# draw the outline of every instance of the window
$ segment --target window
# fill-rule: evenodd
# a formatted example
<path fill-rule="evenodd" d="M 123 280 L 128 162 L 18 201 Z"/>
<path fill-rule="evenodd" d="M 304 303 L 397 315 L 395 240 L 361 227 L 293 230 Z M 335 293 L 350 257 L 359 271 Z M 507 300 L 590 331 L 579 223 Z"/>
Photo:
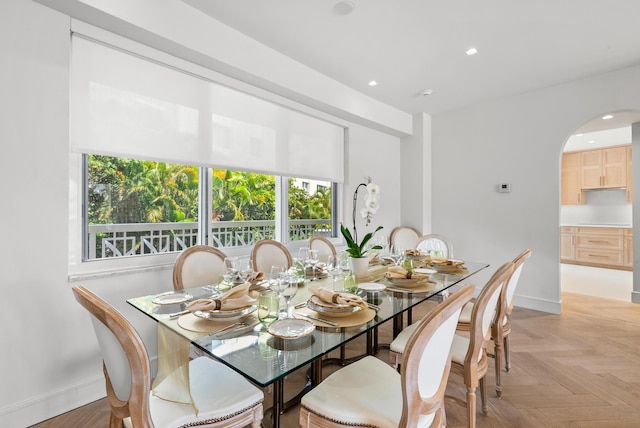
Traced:
<path fill-rule="evenodd" d="M 225 248 L 234 248 L 252 245 L 257 239 L 274 238 L 285 242 L 307 238 L 314 233 L 330 234 L 335 230 L 337 185 L 343 181 L 345 125 L 332 117 L 158 51 L 84 24 L 75 24 L 71 43 L 70 120 L 70 266 L 78 266 L 86 262 L 143 259 L 135 256 L 157 256 L 181 250 L 199 242 Z M 299 194 L 290 186 L 298 177 L 307 183 L 309 189 Z M 143 266 L 154 266 L 154 261 L 128 265 L 133 269 Z M 104 264 L 106 270 L 119 270 L 120 264 Z"/>
<path fill-rule="evenodd" d="M 264 174 L 211 168 L 210 186 L 200 193 L 201 168 L 176 164 L 87 154 L 87 191 L 85 260 L 114 258 L 179 251 L 203 241 L 220 248 L 231 248 L 253 245 L 257 239 L 276 239 L 276 176 Z M 286 242 L 307 239 L 315 234 L 332 237 L 332 221 L 334 217 L 330 183 L 316 186 L 321 190 L 309 193 L 309 182 L 288 177 L 288 216 L 282 240 Z M 199 214 L 202 206 L 211 206 L 211 213 L 204 229 L 200 227 Z M 211 194 L 210 204 L 202 204 L 203 195 Z M 205 168 L 202 176 L 209 176 Z"/>

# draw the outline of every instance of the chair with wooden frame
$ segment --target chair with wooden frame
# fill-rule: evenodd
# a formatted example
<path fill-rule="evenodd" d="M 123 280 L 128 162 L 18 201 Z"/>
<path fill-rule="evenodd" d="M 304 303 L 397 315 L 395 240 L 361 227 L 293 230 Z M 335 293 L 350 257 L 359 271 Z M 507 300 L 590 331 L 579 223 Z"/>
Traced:
<path fill-rule="evenodd" d="M 502 394 L 501 379 L 501 362 L 503 353 L 505 360 L 505 371 L 510 372 L 510 341 L 509 336 L 511 331 L 510 316 L 513 309 L 513 299 L 524 263 L 531 255 L 531 249 L 526 249 L 517 256 L 513 261 L 514 266 L 512 275 L 511 275 L 501 293 L 498 305 L 498 314 L 495 321 L 492 326 L 491 335 L 494 345 L 496 388 L 496 393 L 499 398 Z M 474 304 L 473 302 L 469 302 L 463 309 L 459 322 L 457 327 L 459 331 L 469 331 L 471 314 Z"/>
<path fill-rule="evenodd" d="M 312 236 L 309 240 L 309 248 L 318 250 L 318 258 L 322 263 L 326 263 L 329 256 L 337 257 L 337 253 L 334 245 L 328 239 L 321 236 Z"/>
<path fill-rule="evenodd" d="M 420 238 L 421 234 L 419 231 L 412 227 L 401 226 L 393 229 L 391 232 L 389 239 L 389 244 L 394 245 L 403 250 L 411 249 L 415 249 L 419 238 Z"/>
<path fill-rule="evenodd" d="M 475 427 L 476 396 L 475 391 L 479 385 L 481 389 L 482 410 L 485 414 L 489 411 L 486 402 L 486 389 L 485 376 L 488 368 L 485 340 L 489 339 L 492 322 L 494 318 L 501 290 L 511 274 L 513 267 L 513 262 L 507 262 L 496 271 L 483 288 L 475 302 L 471 317 L 471 329 L 467 336 L 455 335 L 452 349 L 452 366 L 451 371 L 462 375 L 467 389 L 466 404 L 468 411 L 469 427 Z M 404 364 L 404 354 L 408 340 L 411 336 L 415 327 L 414 323 L 403 330 L 392 342 L 390 346 L 390 361 L 391 365 Z"/>
<path fill-rule="evenodd" d="M 107 397 L 111 407 L 110 428 L 119 428 L 126 426 L 141 428 L 190 426 L 227 427 L 245 427 L 250 424 L 254 428 L 260 427 L 263 416 L 263 393 L 241 376 L 226 366 L 209 358 L 201 357 L 189 362 L 190 394 L 198 410 L 197 416 L 192 405 L 165 400 L 154 396 L 151 390 L 151 375 L 148 355 L 144 343 L 133 326 L 120 312 L 83 286 L 77 286 L 72 289 L 76 300 L 90 313 L 97 339 L 103 355 L 103 370 L 106 382 Z"/>
<path fill-rule="evenodd" d="M 253 262 L 253 267 L 255 271 L 263 272 L 268 275 L 270 272 L 272 266 L 285 266 L 287 269 L 293 265 L 292 257 L 288 249 L 281 243 L 277 241 L 269 239 L 264 239 L 256 242 L 252 248 L 251 259 Z"/>
<path fill-rule="evenodd" d="M 196 245 L 186 249 L 179 254 L 174 264 L 173 271 L 173 284 L 174 290 L 181 290 L 188 288 L 216 283 L 219 282 L 219 276 L 225 272 L 226 268 L 225 264 L 226 254 L 219 249 L 206 245 Z"/>
<path fill-rule="evenodd" d="M 440 257 L 449 258 L 453 258 L 453 248 L 451 244 L 447 239 L 440 235 L 436 234 L 428 234 L 420 237 L 417 243 L 415 248 L 425 254 L 433 254 L 430 252 L 435 251 L 440 252 Z"/>
<path fill-rule="evenodd" d="M 446 427 L 444 398 L 451 362 L 451 347 L 458 317 L 462 307 L 473 296 L 473 285 L 468 285 L 430 312 L 419 322 L 407 344 L 406 362 L 399 373 L 382 361 L 372 356 L 368 356 L 333 373 L 302 398 L 299 421 L 302 427 L 318 428 L 360 426 L 367 427 Z"/>

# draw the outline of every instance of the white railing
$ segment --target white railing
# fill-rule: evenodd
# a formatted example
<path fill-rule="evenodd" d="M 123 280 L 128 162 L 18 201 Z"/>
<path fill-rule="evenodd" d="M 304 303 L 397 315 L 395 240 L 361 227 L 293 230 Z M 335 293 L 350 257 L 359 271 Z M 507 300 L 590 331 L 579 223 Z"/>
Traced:
<path fill-rule="evenodd" d="M 101 224 L 88 226 L 88 259 L 95 259 L 121 257 L 143 254 L 165 253 L 175 251 L 181 251 L 197 243 L 198 229 L 196 222 L 174 222 L 167 223 Z M 213 223 L 210 235 L 213 241 L 213 246 L 220 248 L 226 248 L 252 245 L 260 239 L 273 239 L 275 235 L 275 220 L 261 220 L 259 221 L 222 221 Z M 307 220 L 289 220 L 289 241 L 306 240 L 314 235 L 331 236 L 331 219 L 311 219 Z"/>

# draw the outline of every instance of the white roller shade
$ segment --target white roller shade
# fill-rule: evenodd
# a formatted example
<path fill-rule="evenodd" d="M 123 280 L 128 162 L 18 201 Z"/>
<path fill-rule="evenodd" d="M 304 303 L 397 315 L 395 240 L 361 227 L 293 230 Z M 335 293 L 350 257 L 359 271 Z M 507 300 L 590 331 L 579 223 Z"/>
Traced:
<path fill-rule="evenodd" d="M 220 84 L 180 69 L 75 36 L 72 40 L 71 89 L 71 151 L 98 154 L 267 173 L 276 175 L 311 178 L 343 183 L 344 161 L 344 128 L 328 122 Z"/>

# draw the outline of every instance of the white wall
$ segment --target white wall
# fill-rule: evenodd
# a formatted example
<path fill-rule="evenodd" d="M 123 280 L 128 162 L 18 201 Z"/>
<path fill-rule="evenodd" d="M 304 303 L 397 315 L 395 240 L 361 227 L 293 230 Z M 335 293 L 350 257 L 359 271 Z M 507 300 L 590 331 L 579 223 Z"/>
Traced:
<path fill-rule="evenodd" d="M 4 203 L 0 214 L 4 243 L 1 247 L 3 304 L 0 313 L 3 348 L 0 358 L 0 426 L 12 428 L 28 426 L 105 396 L 100 354 L 87 314 L 73 299 L 71 289 L 76 283 L 67 282 L 68 246 L 68 103 L 69 17 L 34 2 L 22 0 L 5 0 L 0 3 L 0 49 L 5 59 L 0 75 L 2 94 L 0 98 L 0 139 L 2 146 L 0 166 L 5 178 L 0 182 Z M 388 230 L 400 220 L 399 176 L 399 138 L 355 124 L 351 128 L 345 197 L 347 201 L 345 217 L 350 219 L 350 196 L 364 175 L 370 175 L 380 184 L 382 191 L 382 206 L 374 221 Z M 82 281 L 113 304 L 135 323 L 154 355 L 155 323 L 126 304 L 125 298 L 172 289 L 170 269 Z"/>
<path fill-rule="evenodd" d="M 575 129 L 588 121 L 605 113 L 622 110 L 637 110 L 640 106 L 640 67 L 634 67 L 437 115 L 432 118 L 433 132 L 433 230 L 452 239 L 458 257 L 491 263 L 491 268 L 473 280 L 481 285 L 492 271 L 525 248 L 532 248 L 533 254 L 522 275 L 515 299 L 516 305 L 559 313 L 561 308 L 559 261 L 559 222 L 560 156 L 565 142 Z M 512 190 L 509 194 L 496 193 L 495 186 L 499 183 L 510 183 Z"/>

